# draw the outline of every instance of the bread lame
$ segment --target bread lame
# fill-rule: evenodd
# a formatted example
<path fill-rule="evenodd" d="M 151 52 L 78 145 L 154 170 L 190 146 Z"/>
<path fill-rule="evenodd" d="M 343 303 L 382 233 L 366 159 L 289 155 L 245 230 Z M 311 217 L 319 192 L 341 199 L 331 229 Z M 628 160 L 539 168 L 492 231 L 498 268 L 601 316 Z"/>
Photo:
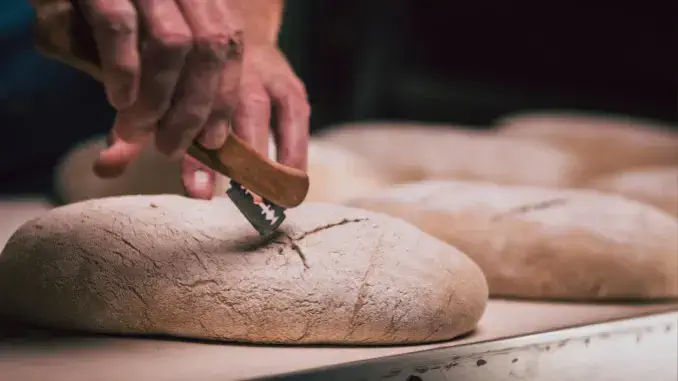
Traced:
<path fill-rule="evenodd" d="M 207 149 L 195 141 L 188 150 L 189 154 L 209 167 L 230 178 L 230 189 L 226 192 L 229 197 L 257 231 L 266 237 L 276 231 L 285 218 L 285 209 L 298 206 L 308 194 L 309 180 L 306 174 L 299 170 L 279 164 L 258 153 L 234 134 L 230 134 L 222 148 L 214 150 Z M 101 81 L 101 72 L 98 53 L 88 24 L 80 11 L 71 0 L 41 0 L 36 2 L 36 21 L 34 25 L 34 40 L 37 50 L 46 56 L 74 67 L 86 73 L 96 79 Z M 258 195 L 263 201 L 257 203 L 254 194 Z"/>

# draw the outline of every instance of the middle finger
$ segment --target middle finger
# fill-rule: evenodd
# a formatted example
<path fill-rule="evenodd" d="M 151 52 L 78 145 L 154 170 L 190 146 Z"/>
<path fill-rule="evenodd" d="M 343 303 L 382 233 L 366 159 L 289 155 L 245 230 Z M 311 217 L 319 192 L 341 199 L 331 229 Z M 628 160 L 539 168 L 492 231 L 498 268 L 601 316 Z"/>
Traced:
<path fill-rule="evenodd" d="M 138 97 L 134 105 L 119 114 L 114 128 L 121 138 L 128 140 L 148 131 L 142 131 L 143 127 L 155 125 L 165 113 L 169 107 L 187 55 L 193 44 L 193 35 L 176 2 L 168 0 L 135 0 L 138 12 L 143 22 L 146 34 L 141 48 L 142 60 L 142 71 Z"/>
<path fill-rule="evenodd" d="M 167 154 L 181 156 L 202 128 L 210 115 L 215 97 L 219 88 L 222 71 L 231 69 L 231 62 L 236 63 L 241 60 L 241 39 L 239 26 L 223 0 L 176 0 L 192 32 L 194 40 L 193 48 L 189 54 L 183 71 L 183 75 L 177 87 L 171 109 L 160 122 L 157 142 L 159 150 Z"/>

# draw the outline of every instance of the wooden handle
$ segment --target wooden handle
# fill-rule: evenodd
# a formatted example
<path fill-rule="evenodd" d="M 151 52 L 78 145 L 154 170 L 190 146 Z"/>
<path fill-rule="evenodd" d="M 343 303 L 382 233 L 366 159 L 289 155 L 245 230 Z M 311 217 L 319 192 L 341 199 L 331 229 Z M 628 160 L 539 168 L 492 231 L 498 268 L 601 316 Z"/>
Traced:
<path fill-rule="evenodd" d="M 258 153 L 234 134 L 230 134 L 223 146 L 215 150 L 207 150 L 196 142 L 189 148 L 188 153 L 211 168 L 236 181 L 252 192 L 273 203 L 282 207 L 291 208 L 298 206 L 306 197 L 309 187 L 309 178 L 303 171 L 282 165 Z M 46 56 L 76 68 L 101 81 L 102 77 L 99 58 L 90 28 L 80 10 L 72 4 L 70 0 L 36 0 L 34 5 L 36 12 L 36 22 L 34 26 L 34 40 L 37 50 Z"/>

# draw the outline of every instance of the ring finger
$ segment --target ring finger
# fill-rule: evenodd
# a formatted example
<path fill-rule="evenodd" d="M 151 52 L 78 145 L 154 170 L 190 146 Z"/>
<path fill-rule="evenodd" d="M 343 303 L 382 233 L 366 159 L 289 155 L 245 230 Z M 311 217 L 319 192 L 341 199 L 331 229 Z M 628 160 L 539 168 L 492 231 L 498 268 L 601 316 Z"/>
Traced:
<path fill-rule="evenodd" d="M 223 0 L 178 0 L 179 7 L 183 12 L 194 38 L 194 46 L 188 56 L 181 79 L 177 87 L 171 108 L 158 125 L 157 145 L 160 151 L 169 155 L 178 156 L 182 155 L 202 128 L 210 115 L 215 97 L 220 88 L 221 74 L 238 68 L 230 64 L 241 60 L 241 44 L 239 26 L 232 18 Z"/>

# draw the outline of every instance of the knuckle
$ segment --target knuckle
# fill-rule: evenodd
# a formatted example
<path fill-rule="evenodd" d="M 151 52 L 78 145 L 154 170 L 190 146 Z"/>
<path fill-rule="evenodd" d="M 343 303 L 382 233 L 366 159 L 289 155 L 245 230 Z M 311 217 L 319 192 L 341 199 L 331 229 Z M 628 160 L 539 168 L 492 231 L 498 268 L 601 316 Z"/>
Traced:
<path fill-rule="evenodd" d="M 169 124 L 173 125 L 176 130 L 181 131 L 182 135 L 190 134 L 194 134 L 203 127 L 206 121 L 209 110 L 208 108 L 200 107 L 188 107 L 181 110 L 175 114 L 175 117 L 167 121 Z"/>
<path fill-rule="evenodd" d="M 282 105 L 290 110 L 290 113 L 294 115 L 297 118 L 309 118 L 311 113 L 311 107 L 304 89 L 302 84 L 302 88 L 296 88 L 292 86 L 285 92 L 283 94 L 281 101 Z"/>
<path fill-rule="evenodd" d="M 297 97 L 303 99 L 307 102 L 307 90 L 305 85 L 298 77 L 294 76 L 290 83 L 290 93 L 294 94 Z"/>
<path fill-rule="evenodd" d="M 311 108 L 309 102 L 306 100 L 301 100 L 296 104 L 295 113 L 299 118 L 306 119 L 310 118 L 311 112 Z"/>
<path fill-rule="evenodd" d="M 193 36 L 187 28 L 175 28 L 171 31 L 168 31 L 151 33 L 149 37 L 150 42 L 154 44 L 159 51 L 170 56 L 181 57 L 186 56 L 193 47 L 194 43 Z"/>
<path fill-rule="evenodd" d="M 131 35 L 137 33 L 137 16 L 134 9 L 118 9 L 110 10 L 104 9 L 93 14 L 93 23 L 103 31 L 108 33 L 112 33 L 122 35 Z"/>
<path fill-rule="evenodd" d="M 243 104 L 252 109 L 266 109 L 270 108 L 271 103 L 269 98 L 265 91 L 252 90 L 243 95 Z"/>
<path fill-rule="evenodd" d="M 110 63 L 109 70 L 113 71 L 115 76 L 115 81 L 132 82 L 140 75 L 140 68 L 138 64 L 126 62 L 119 59 Z"/>
<path fill-rule="evenodd" d="M 241 42 L 230 33 L 224 33 L 220 32 L 204 35 L 197 35 L 194 41 L 194 47 L 198 53 L 207 57 L 212 60 L 220 62 L 224 62 L 228 60 L 240 57 L 242 51 Z"/>

